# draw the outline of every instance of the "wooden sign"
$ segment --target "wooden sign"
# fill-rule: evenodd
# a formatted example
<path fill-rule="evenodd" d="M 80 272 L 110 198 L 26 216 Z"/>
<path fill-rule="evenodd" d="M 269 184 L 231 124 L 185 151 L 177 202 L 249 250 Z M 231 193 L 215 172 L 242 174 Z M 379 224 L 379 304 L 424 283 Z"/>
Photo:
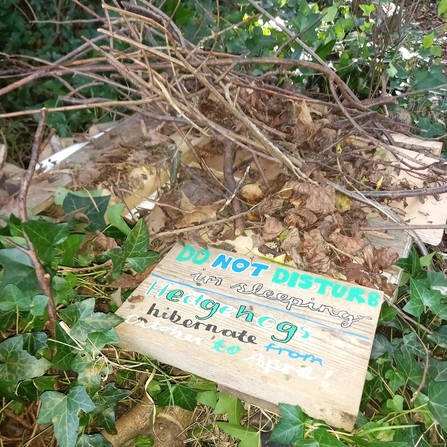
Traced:
<path fill-rule="evenodd" d="M 160 361 L 214 381 L 253 402 L 261 399 L 271 404 L 286 403 L 300 406 L 310 416 L 324 420 L 332 426 L 352 430 L 357 415 L 382 299 L 382 292 L 335 280 L 266 261 L 219 250 L 176 245 L 147 278 L 117 311 L 126 321 L 117 327 L 121 347 L 145 354 Z"/>

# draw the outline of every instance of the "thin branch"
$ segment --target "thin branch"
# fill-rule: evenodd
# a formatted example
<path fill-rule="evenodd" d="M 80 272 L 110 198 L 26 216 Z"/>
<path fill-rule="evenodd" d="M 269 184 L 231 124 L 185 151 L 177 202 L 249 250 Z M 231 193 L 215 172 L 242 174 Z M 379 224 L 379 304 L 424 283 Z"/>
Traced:
<path fill-rule="evenodd" d="M 19 212 L 22 223 L 27 222 L 27 196 L 31 181 L 35 171 L 38 162 L 47 114 L 47 111 L 44 107 L 41 111 L 38 127 L 35 136 L 29 166 L 21 182 L 21 186 L 19 196 Z M 55 324 L 57 317 L 57 312 L 51 289 L 51 279 L 50 274 L 46 273 L 39 259 L 36 249 L 30 240 L 25 230 L 23 233 L 28 246 L 27 253 L 33 264 L 39 284 L 43 292 L 48 298 L 47 310 L 48 312 L 48 330 L 51 336 L 55 337 Z"/>

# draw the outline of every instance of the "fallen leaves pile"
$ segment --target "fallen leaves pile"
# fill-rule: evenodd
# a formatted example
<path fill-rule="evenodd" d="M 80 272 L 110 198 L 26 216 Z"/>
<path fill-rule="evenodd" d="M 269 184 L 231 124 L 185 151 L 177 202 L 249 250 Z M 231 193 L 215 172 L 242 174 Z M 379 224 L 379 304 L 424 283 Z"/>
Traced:
<path fill-rule="evenodd" d="M 144 8 L 130 3 L 123 3 L 123 9 L 103 4 L 106 13 L 101 40 L 87 43 L 103 57 L 83 60 L 83 54 L 75 54 L 57 67 L 58 73 L 73 72 L 87 76 L 113 70 L 116 82 L 104 77 L 103 81 L 112 83 L 123 99 L 103 106 L 121 113 L 123 108 L 134 112 L 148 124 L 141 146 L 121 147 L 107 155 L 106 163 L 92 170 L 78 173 L 77 182 L 83 188 L 112 180 L 118 189 L 126 191 L 140 189 L 143 175 L 128 174 L 128 166 L 156 165 L 156 169 L 171 172 L 171 185 L 162 191 L 157 205 L 146 217 L 150 231 L 161 249 L 178 237 L 199 244 L 225 244 L 242 235 L 251 235 L 254 248 L 266 256 L 295 264 L 299 268 L 382 289 L 391 296 L 393 289 L 380 274 L 394 264 L 398 257 L 392 248 L 375 248 L 364 234 L 369 210 L 377 207 L 383 215 L 386 204 L 377 205 L 375 193 L 385 191 L 385 200 L 394 198 L 393 193 L 415 189 L 410 180 L 397 178 L 403 169 L 429 189 L 446 183 L 445 172 L 435 156 L 429 170 L 411 164 L 397 152 L 391 131 L 408 132 L 411 126 L 396 122 L 376 110 L 386 111 L 386 105 L 397 102 L 384 91 L 379 97 L 361 101 L 325 62 L 237 56 L 213 51 L 213 37 L 206 37 L 197 46 L 187 42 L 168 16 L 148 3 Z M 332 92 L 332 102 L 302 94 L 291 79 L 304 70 L 323 78 Z M 170 138 L 175 133 L 196 159 L 193 166 L 182 165 L 177 143 Z M 75 94 L 61 100 L 90 107 L 95 99 L 86 102 Z M 256 77 L 247 73 L 256 65 L 262 66 L 264 74 Z M 393 153 L 400 163 L 387 160 L 386 153 Z M 208 163 L 217 158 L 220 164 L 217 170 Z M 357 201 L 350 192 L 357 192 L 364 200 Z M 200 137 L 204 144 L 196 146 L 191 142 Z M 398 216 L 393 221 L 405 225 L 404 219 Z M 98 97 L 95 106 L 106 102 Z M 385 216 L 394 215 L 392 209 Z M 404 193 L 398 199 L 405 201 Z"/>

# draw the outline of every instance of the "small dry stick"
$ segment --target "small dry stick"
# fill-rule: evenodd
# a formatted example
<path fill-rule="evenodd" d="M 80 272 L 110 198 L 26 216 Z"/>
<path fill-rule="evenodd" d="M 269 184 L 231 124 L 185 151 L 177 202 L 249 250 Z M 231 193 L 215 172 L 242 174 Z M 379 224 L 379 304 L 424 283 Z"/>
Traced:
<path fill-rule="evenodd" d="M 29 187 L 36 168 L 40 152 L 42 139 L 48 110 L 44 107 L 41 111 L 38 127 L 35 136 L 29 166 L 21 182 L 21 186 L 19 196 L 19 212 L 22 223 L 27 222 L 27 209 L 26 204 Z M 37 279 L 42 290 L 48 298 L 47 308 L 49 317 L 48 322 L 48 330 L 51 337 L 55 337 L 55 324 L 57 317 L 57 312 L 51 289 L 51 279 L 50 275 L 46 273 L 40 261 L 36 249 L 24 230 L 24 237 L 28 246 L 26 252 L 30 258 L 35 268 Z"/>
<path fill-rule="evenodd" d="M 152 239 L 160 237 L 175 235 L 181 234 L 185 232 L 196 231 L 207 227 L 212 225 L 216 225 L 222 223 L 226 223 L 237 219 L 248 214 L 254 210 L 252 208 L 251 210 L 226 218 L 221 219 L 214 221 L 198 225 L 185 228 L 157 233 L 152 235 Z"/>

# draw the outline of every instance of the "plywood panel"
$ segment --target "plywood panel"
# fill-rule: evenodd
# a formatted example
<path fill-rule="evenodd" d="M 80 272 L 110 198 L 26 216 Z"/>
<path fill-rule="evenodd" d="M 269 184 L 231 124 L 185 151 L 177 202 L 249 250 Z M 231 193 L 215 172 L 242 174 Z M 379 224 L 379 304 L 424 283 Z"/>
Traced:
<path fill-rule="evenodd" d="M 274 407 L 281 402 L 300 405 L 305 412 L 334 426 L 351 430 L 356 419 L 382 298 L 382 292 L 365 288 L 261 260 L 215 249 L 203 250 L 189 246 L 176 245 L 151 274 L 116 312 L 126 320 L 117 329 L 122 347 L 148 355 L 161 361 L 214 381 L 222 386 L 251 397 L 254 402 L 264 400 Z"/>

